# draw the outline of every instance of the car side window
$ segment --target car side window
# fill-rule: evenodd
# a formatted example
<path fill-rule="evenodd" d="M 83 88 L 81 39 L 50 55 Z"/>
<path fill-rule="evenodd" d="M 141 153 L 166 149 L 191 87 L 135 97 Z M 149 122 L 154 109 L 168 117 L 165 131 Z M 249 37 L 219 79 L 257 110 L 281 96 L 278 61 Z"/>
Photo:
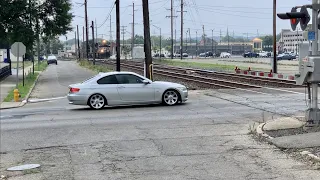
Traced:
<path fill-rule="evenodd" d="M 117 81 L 118 79 L 119 84 L 139 84 L 143 83 L 143 79 L 137 76 L 128 74 L 118 74 L 117 76 L 116 74 Z"/>
<path fill-rule="evenodd" d="M 106 76 L 101 78 L 96 82 L 99 84 L 118 84 L 117 77 L 116 79 L 115 75 L 108 75 L 110 76 Z"/>

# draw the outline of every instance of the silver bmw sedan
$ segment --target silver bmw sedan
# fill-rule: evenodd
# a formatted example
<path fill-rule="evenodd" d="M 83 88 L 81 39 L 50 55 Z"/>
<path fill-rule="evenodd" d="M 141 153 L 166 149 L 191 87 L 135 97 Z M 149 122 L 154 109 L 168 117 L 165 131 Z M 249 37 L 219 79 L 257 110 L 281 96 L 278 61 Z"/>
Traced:
<path fill-rule="evenodd" d="M 182 103 L 188 100 L 188 89 L 183 85 L 171 82 L 157 81 L 152 81 L 138 74 L 131 72 L 109 72 L 107 73 L 100 73 L 81 83 L 69 85 L 68 99 L 70 104 L 79 105 L 87 105 L 94 109 L 100 109 L 106 106 L 134 105 L 143 104 L 149 104 L 162 103 L 166 105 L 175 105 L 179 103 Z"/>

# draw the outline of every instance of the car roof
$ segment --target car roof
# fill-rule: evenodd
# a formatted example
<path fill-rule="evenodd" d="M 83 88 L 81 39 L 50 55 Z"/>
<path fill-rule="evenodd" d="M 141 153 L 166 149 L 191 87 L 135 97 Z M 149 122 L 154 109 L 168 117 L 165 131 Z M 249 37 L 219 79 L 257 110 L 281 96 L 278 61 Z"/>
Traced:
<path fill-rule="evenodd" d="M 104 76 L 110 75 L 123 74 L 130 74 L 139 75 L 137 73 L 126 71 L 119 71 L 121 72 L 115 71 L 111 71 L 113 72 L 100 72 L 99 75 Z"/>

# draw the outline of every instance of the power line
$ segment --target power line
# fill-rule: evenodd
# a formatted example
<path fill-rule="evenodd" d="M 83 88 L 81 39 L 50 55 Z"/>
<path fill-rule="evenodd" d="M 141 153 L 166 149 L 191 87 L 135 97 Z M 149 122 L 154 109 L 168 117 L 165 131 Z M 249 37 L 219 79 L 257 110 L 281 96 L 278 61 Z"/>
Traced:
<path fill-rule="evenodd" d="M 100 28 L 105 24 L 109 17 L 111 17 L 111 14 L 115 6 L 115 3 L 113 3 L 113 6 L 108 15 L 104 21 L 98 28 Z"/>

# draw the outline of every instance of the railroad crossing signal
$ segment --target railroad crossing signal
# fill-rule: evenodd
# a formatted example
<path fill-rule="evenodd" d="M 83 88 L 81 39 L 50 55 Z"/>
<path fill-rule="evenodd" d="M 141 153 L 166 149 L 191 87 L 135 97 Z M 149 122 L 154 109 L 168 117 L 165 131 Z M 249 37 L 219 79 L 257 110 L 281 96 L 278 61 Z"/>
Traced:
<path fill-rule="evenodd" d="M 300 21 L 300 26 L 302 30 L 304 30 L 306 29 L 308 24 L 310 20 L 310 16 L 308 12 L 306 7 L 304 6 L 302 6 L 300 12 L 297 12 L 296 8 L 292 8 L 291 12 L 284 13 L 280 13 L 276 15 L 281 19 L 290 19 L 290 23 L 293 31 L 295 31 L 297 25 Z"/>

